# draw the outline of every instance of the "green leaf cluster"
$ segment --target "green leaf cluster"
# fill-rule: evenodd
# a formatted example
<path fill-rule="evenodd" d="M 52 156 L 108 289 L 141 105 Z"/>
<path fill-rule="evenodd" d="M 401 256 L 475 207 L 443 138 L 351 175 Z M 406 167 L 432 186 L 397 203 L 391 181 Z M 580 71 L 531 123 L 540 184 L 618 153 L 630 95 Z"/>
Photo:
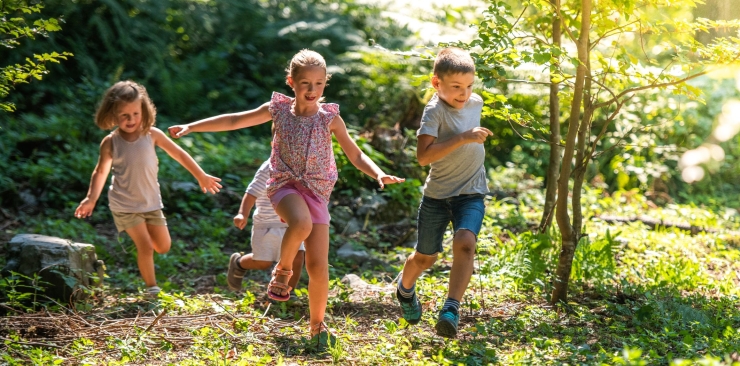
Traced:
<path fill-rule="evenodd" d="M 42 4 L 24 0 L 10 0 L 0 3 L 0 47 L 7 49 L 14 49 L 19 46 L 24 38 L 34 40 L 37 36 L 48 37 L 50 32 L 56 32 L 62 30 L 57 18 L 45 19 L 41 18 L 33 20 L 32 16 L 38 16 L 43 8 Z M 49 72 L 45 63 L 58 63 L 62 60 L 66 60 L 74 54 L 68 52 L 34 53 L 31 58 L 26 53 L 21 60 L 13 64 L 7 65 L 0 64 L 0 111 L 11 112 L 15 111 L 15 104 L 5 99 L 17 85 L 28 83 L 32 80 L 40 80 Z"/>

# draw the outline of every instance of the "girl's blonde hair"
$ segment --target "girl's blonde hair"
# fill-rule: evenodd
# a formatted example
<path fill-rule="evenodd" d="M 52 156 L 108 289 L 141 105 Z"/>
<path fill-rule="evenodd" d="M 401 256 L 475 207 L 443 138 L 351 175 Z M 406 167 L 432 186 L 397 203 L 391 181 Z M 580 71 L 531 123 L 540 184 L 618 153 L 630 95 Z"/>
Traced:
<path fill-rule="evenodd" d="M 95 114 L 95 122 L 98 127 L 104 130 L 109 130 L 116 126 L 116 114 L 120 105 L 124 103 L 130 103 L 139 100 L 141 101 L 142 117 L 142 128 L 144 132 L 148 132 L 151 127 L 154 126 L 156 117 L 156 109 L 147 92 L 144 86 L 133 81 L 128 80 L 126 81 L 119 81 L 109 88 L 106 91 Z"/>
<path fill-rule="evenodd" d="M 315 66 L 323 68 L 325 71 L 327 67 L 325 59 L 317 52 L 308 49 L 304 49 L 294 55 L 285 71 L 287 72 L 286 84 L 288 84 L 287 77 L 295 78 L 298 72 L 299 68 L 307 66 Z M 328 74 L 326 74 L 327 80 L 332 76 Z"/>

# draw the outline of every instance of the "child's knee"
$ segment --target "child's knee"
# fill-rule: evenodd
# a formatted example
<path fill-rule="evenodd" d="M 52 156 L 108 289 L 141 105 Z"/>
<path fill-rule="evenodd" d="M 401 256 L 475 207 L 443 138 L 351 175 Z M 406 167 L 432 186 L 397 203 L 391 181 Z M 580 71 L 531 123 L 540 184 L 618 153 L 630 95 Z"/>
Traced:
<path fill-rule="evenodd" d="M 455 236 L 453 242 L 453 250 L 459 251 L 468 254 L 474 254 L 475 252 L 477 239 L 475 235 L 472 231 L 465 229 L 461 229 L 455 233 Z"/>
<path fill-rule="evenodd" d="M 419 253 L 420 252 L 415 252 L 413 256 L 413 261 L 418 265 L 421 267 L 425 268 L 430 268 L 436 262 L 438 255 L 436 254 L 431 255 Z"/>
<path fill-rule="evenodd" d="M 310 217 L 306 218 L 302 218 L 293 222 L 289 224 L 289 230 L 298 232 L 303 234 L 307 237 L 311 232 L 313 228 L 313 223 Z"/>
<path fill-rule="evenodd" d="M 157 242 L 153 243 L 153 249 L 159 254 L 166 254 L 171 248 L 171 241 L 167 240 L 169 241 Z"/>
<path fill-rule="evenodd" d="M 326 276 L 328 280 L 328 262 L 321 262 L 317 263 L 315 262 L 311 262 L 305 264 L 306 271 L 311 278 L 314 278 Z"/>

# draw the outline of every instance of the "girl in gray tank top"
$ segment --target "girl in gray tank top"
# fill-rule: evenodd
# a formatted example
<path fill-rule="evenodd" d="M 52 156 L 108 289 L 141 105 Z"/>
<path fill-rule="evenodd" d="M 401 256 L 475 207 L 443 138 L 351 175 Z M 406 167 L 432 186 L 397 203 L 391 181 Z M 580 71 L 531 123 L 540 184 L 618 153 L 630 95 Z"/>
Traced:
<path fill-rule="evenodd" d="M 106 91 L 96 112 L 95 124 L 103 130 L 115 129 L 102 140 L 97 164 L 93 172 L 88 193 L 74 212 L 76 218 L 86 218 L 91 216 L 109 174 L 112 170 L 111 184 L 108 191 L 109 205 L 118 232 L 124 231 L 131 237 L 137 249 L 137 261 L 141 275 L 147 288 L 145 295 L 156 296 L 160 290 L 156 281 L 153 258 L 154 252 L 162 254 L 170 251 L 171 239 L 166 225 L 157 177 L 158 161 L 154 146 L 159 147 L 189 171 L 197 180 L 203 192 L 217 193 L 222 186 L 218 183 L 221 179 L 205 173 L 190 155 L 172 141 L 160 130 L 154 127 L 156 110 L 144 87 L 132 81 L 120 81 Z"/>

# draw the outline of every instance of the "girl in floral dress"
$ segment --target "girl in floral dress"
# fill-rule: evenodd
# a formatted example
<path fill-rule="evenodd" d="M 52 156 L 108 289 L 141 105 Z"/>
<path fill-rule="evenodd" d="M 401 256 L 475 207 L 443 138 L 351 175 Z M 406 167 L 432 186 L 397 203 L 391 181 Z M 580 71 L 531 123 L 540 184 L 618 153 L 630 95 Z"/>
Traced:
<path fill-rule="evenodd" d="M 322 347 L 335 342 L 324 321 L 328 295 L 329 274 L 328 270 L 329 226 L 330 217 L 328 209 L 329 198 L 338 176 L 332 148 L 332 134 L 352 164 L 360 170 L 377 180 L 381 188 L 386 184 L 401 183 L 404 179 L 385 174 L 376 164 L 363 153 L 349 135 L 336 103 L 322 103 L 322 96 L 328 78 L 325 59 L 319 54 L 309 50 L 302 50 L 293 57 L 287 69 L 286 83 L 294 90 L 294 98 L 274 92 L 270 101 L 253 110 L 216 116 L 184 125 L 171 126 L 168 130 L 173 137 L 178 138 L 192 132 L 211 132 L 232 130 L 254 126 L 272 120 L 275 128 L 272 145 L 270 178 L 268 182 L 267 194 L 281 219 L 287 223 L 288 227 L 282 240 L 280 260 L 274 268 L 268 288 L 268 297 L 280 301 L 288 300 L 290 288 L 287 283 L 292 273 L 292 264 L 301 242 L 306 245 L 305 264 L 310 279 L 308 287 L 310 318 L 310 332 L 313 342 Z"/>

